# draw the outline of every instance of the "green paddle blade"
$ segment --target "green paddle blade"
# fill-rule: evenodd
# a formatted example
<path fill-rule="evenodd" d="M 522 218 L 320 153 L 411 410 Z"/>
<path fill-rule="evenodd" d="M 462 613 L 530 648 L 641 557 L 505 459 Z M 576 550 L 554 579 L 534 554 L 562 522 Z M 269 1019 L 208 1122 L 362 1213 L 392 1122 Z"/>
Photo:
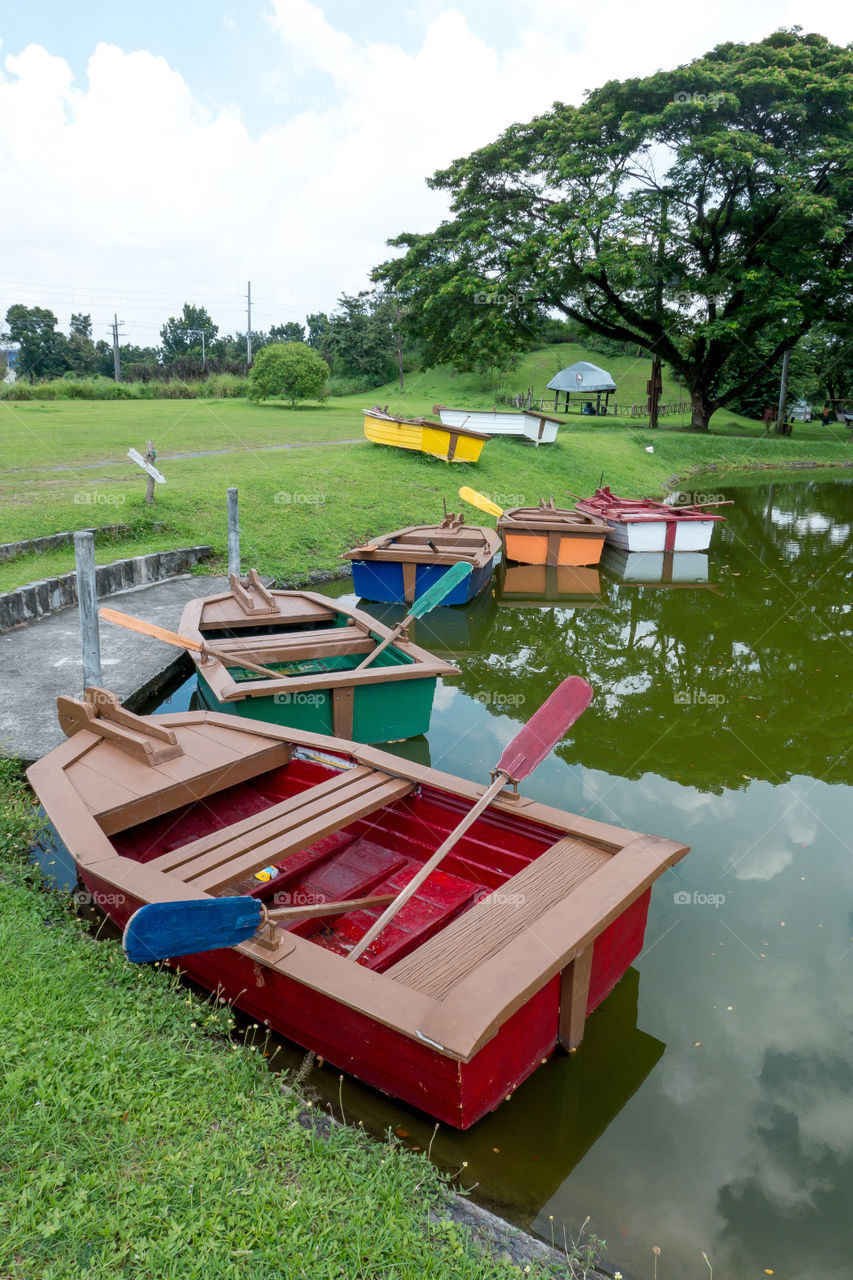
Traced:
<path fill-rule="evenodd" d="M 419 618 L 433 609 L 457 586 L 470 577 L 472 570 L 472 566 L 464 562 L 457 562 L 448 569 L 442 577 L 415 600 L 410 609 L 410 615 Z"/>

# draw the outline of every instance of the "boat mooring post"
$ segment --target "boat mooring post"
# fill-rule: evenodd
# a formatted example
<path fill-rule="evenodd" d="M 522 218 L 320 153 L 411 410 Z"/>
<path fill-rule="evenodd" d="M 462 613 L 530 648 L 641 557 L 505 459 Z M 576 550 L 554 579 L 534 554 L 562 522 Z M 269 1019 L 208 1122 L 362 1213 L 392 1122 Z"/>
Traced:
<path fill-rule="evenodd" d="M 81 633 L 83 676 L 83 687 L 102 685 L 94 547 L 94 533 L 91 529 L 74 532 L 77 592 Z"/>
<path fill-rule="evenodd" d="M 228 532 L 228 574 L 240 577 L 240 541 L 238 491 L 236 487 L 228 487 L 227 492 Z"/>

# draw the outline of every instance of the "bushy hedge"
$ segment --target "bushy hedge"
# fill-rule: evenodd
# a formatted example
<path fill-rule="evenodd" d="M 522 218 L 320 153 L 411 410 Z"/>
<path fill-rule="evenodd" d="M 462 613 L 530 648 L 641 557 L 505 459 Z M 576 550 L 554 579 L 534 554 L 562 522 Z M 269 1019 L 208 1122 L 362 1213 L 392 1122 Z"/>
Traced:
<path fill-rule="evenodd" d="M 75 379 L 64 378 L 32 385 L 22 380 L 10 384 L 0 384 L 0 399 L 12 401 L 93 400 L 164 399 L 196 399 L 246 397 L 249 379 L 230 374 L 218 374 L 196 382 L 188 382 L 177 379 L 145 382 L 115 382 L 109 378 Z"/>

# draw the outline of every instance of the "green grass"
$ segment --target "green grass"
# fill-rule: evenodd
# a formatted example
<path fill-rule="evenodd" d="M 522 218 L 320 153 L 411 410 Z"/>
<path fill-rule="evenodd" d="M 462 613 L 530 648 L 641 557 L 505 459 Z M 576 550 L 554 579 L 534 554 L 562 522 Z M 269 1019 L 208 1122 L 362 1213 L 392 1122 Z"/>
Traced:
<path fill-rule="evenodd" d="M 193 996 L 165 971 L 129 965 L 117 942 L 94 940 L 77 922 L 63 899 L 45 894 L 24 858 L 32 837 L 34 811 L 10 761 L 0 761 L 0 951 L 4 957 L 3 999 L 0 1003 L 0 1110 L 3 1116 L 3 1151 L 0 1160 L 0 1275 L 9 1280 L 90 1280 L 156 1276 L 160 1280 L 272 1280 L 279 1277 L 471 1277 L 509 1277 L 519 1270 L 476 1253 L 466 1235 L 450 1223 L 430 1223 L 429 1211 L 443 1204 L 448 1189 L 423 1156 L 408 1152 L 394 1141 L 377 1144 L 358 1129 L 333 1128 L 327 1141 L 297 1122 L 300 1100 L 263 1066 L 263 1040 L 255 1050 L 234 1042 L 230 1009 Z"/>
<path fill-rule="evenodd" d="M 239 488 L 243 561 L 291 587 L 341 570 L 339 554 L 367 537 L 410 523 L 439 518 L 444 498 L 453 511 L 461 506 L 456 492 L 463 483 L 490 494 L 503 506 L 591 491 L 601 478 L 629 496 L 664 493 L 671 482 L 681 487 L 704 467 L 722 471 L 810 462 L 836 466 L 853 458 L 848 432 L 816 423 L 796 426 L 793 439 L 765 435 L 761 426 L 720 413 L 709 436 L 678 429 L 673 422 L 655 432 L 627 419 L 570 417 L 554 445 L 538 448 L 519 441 L 496 438 L 487 445 L 478 464 L 464 467 L 363 442 L 360 409 L 378 400 L 411 415 L 431 410 L 432 402 L 491 404 L 475 377 L 439 370 L 407 376 L 407 395 L 395 399 L 392 387 L 318 406 L 253 405 L 240 400 L 0 403 L 6 465 L 0 484 L 0 542 L 118 521 L 131 525 L 131 534 L 121 542 L 97 548 L 98 562 L 175 546 L 213 543 L 219 557 L 208 569 L 221 569 L 226 540 L 225 489 L 235 484 Z M 21 558 L 0 566 L 0 590 L 73 569 L 73 551 Z M 516 385 L 541 385 L 563 364 L 590 353 L 575 347 L 557 346 L 530 353 L 514 376 Z M 168 484 L 157 487 L 154 508 L 144 506 L 144 474 L 124 456 L 129 444 L 141 448 L 152 437 Z M 622 371 L 617 360 L 604 361 L 619 382 L 646 375 L 645 367 Z M 164 521 L 165 529 L 154 533 L 151 520 Z M 273 448 L 284 443 L 305 447 Z"/>

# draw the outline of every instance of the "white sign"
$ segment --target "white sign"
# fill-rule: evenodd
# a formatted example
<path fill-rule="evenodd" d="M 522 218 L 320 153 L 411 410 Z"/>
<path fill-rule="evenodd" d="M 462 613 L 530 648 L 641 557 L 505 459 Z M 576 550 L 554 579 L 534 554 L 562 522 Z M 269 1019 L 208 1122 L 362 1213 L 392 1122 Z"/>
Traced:
<path fill-rule="evenodd" d="M 127 456 L 140 466 L 159 483 L 166 483 L 165 477 L 134 448 L 129 448 Z"/>

